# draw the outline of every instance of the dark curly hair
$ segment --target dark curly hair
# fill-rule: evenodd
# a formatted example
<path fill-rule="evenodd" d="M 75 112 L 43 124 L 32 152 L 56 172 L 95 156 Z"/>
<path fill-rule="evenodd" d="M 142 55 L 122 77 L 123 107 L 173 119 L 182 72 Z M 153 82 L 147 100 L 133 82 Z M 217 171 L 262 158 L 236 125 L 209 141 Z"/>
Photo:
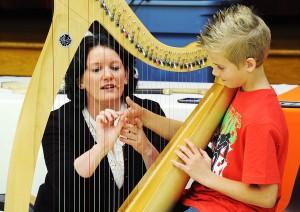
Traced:
<path fill-rule="evenodd" d="M 79 46 L 70 64 L 65 76 L 65 92 L 70 100 L 75 102 L 75 107 L 82 109 L 86 106 L 87 98 L 86 91 L 79 88 L 79 83 L 84 73 L 87 68 L 86 63 L 88 54 L 91 49 L 98 45 L 108 47 L 112 49 L 119 55 L 122 62 L 124 66 L 128 71 L 128 84 L 124 86 L 124 91 L 121 98 L 124 100 L 126 96 L 133 94 L 136 88 L 137 83 L 138 79 L 134 76 L 135 74 L 135 58 L 118 43 L 112 36 L 107 33 L 103 33 L 93 36 L 88 36 L 84 37 Z"/>

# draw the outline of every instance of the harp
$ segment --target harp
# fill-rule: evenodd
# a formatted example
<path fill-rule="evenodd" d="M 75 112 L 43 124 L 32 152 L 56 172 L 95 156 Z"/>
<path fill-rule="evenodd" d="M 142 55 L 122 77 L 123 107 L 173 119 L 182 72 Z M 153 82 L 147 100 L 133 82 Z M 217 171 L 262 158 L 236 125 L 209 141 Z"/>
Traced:
<path fill-rule="evenodd" d="M 6 197 L 5 211 L 27 211 L 38 152 L 46 123 L 60 85 L 71 60 L 82 38 L 92 23 L 97 21 L 126 49 L 137 58 L 150 65 L 169 71 L 185 71 L 188 66 L 196 66 L 202 68 L 211 64 L 205 53 L 195 42 L 185 47 L 181 48 L 170 47 L 161 43 L 154 38 L 137 18 L 124 0 L 113 1 L 81 0 L 55 0 L 53 19 L 46 41 L 36 66 L 24 100 L 14 140 L 8 177 Z M 236 91 L 224 87 L 217 78 L 214 84 L 201 102 L 192 113 L 151 168 L 121 207 L 120 211 L 126 210 L 130 211 L 153 210 L 157 209 L 166 210 L 178 199 L 181 191 L 188 181 L 188 176 L 173 167 L 169 161 L 177 158 L 173 152 L 178 144 L 183 144 L 183 138 L 189 138 L 196 142 L 197 146 L 202 147 L 206 146 L 210 137 L 217 126 L 231 101 Z M 174 194 L 168 195 L 170 190 L 174 191 Z"/>

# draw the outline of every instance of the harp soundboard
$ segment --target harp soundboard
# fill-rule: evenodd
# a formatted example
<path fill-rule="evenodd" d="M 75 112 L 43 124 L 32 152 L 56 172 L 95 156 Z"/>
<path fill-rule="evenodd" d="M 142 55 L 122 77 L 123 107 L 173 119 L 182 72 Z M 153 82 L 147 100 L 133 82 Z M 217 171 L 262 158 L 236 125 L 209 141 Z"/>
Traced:
<path fill-rule="evenodd" d="M 28 211 L 32 184 L 37 157 L 45 127 L 58 90 L 68 67 L 81 40 L 91 25 L 97 20 L 121 45 L 137 58 L 145 63 L 163 70 L 182 72 L 202 68 L 211 65 L 205 51 L 195 42 L 183 47 L 178 48 L 165 45 L 154 38 L 144 25 L 140 21 L 124 0 L 113 1 L 109 0 L 104 1 L 90 0 L 55 0 L 53 19 L 46 41 L 36 66 L 24 100 L 14 140 L 8 177 L 6 197 L 5 211 Z M 188 180 L 188 176 L 173 167 L 170 163 L 171 159 L 179 160 L 174 153 L 175 148 L 180 144 L 184 144 L 183 138 L 189 138 L 195 142 L 197 146 L 204 148 L 207 144 L 211 135 L 219 123 L 232 99 L 235 91 L 224 87 L 220 81 L 216 78 L 215 83 L 176 134 L 119 210 L 124 211 L 161 211 L 168 210 L 178 199 Z"/>

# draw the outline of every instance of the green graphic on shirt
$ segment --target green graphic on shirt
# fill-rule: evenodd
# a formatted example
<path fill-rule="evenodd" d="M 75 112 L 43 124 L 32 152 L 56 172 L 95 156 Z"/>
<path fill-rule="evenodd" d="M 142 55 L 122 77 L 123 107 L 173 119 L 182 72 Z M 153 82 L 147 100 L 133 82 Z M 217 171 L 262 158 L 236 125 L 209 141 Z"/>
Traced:
<path fill-rule="evenodd" d="M 241 115 L 231 106 L 230 106 L 227 111 L 223 119 L 221 129 L 221 135 L 225 135 L 229 133 L 230 135 L 229 141 L 231 145 L 232 144 L 236 141 L 237 137 L 237 129 L 240 129 L 241 127 Z"/>

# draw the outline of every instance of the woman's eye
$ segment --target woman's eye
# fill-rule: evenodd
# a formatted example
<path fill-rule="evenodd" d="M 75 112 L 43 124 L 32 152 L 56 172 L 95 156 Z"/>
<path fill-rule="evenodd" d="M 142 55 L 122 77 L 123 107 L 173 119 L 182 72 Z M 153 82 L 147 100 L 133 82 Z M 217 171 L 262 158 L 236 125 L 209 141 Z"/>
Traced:
<path fill-rule="evenodd" d="M 119 70 L 119 66 L 112 66 L 111 69 L 115 71 L 118 71 Z"/>
<path fill-rule="evenodd" d="M 95 72 L 99 72 L 100 70 L 100 68 L 98 66 L 97 68 L 93 68 L 92 71 Z"/>
<path fill-rule="evenodd" d="M 218 68 L 219 70 L 223 70 L 225 68 L 221 67 L 218 66 Z"/>

